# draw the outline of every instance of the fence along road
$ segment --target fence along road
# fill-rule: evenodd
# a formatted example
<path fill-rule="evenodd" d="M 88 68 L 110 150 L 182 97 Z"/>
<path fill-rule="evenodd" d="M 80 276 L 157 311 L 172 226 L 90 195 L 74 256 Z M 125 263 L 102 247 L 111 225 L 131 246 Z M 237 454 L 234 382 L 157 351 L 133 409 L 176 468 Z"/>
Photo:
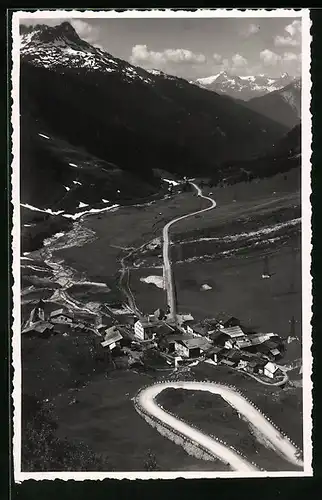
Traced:
<path fill-rule="evenodd" d="M 168 381 L 150 386 L 140 391 L 137 398 L 137 402 L 150 416 L 160 420 L 176 431 L 187 437 L 198 445 L 199 444 L 221 460 L 229 464 L 232 469 L 236 471 L 256 471 L 258 469 L 237 453 L 228 447 L 222 444 L 215 439 L 183 422 L 170 414 L 158 406 L 154 399 L 163 391 L 169 388 L 177 389 L 206 391 L 220 396 L 242 415 L 259 431 L 270 444 L 276 452 L 283 456 L 286 460 L 299 467 L 303 467 L 303 463 L 298 457 L 298 450 L 286 437 L 267 420 L 265 416 L 250 403 L 240 394 L 232 389 L 222 385 L 211 382 Z"/>
<path fill-rule="evenodd" d="M 216 207 L 216 203 L 215 200 L 202 194 L 202 191 L 198 185 L 191 181 L 189 181 L 192 186 L 196 189 L 198 196 L 210 201 L 211 205 L 204 209 L 178 217 L 172 220 L 165 225 L 163 229 L 163 269 L 164 287 L 167 292 L 167 297 L 168 305 L 170 309 L 170 315 L 174 320 L 176 317 L 176 306 L 175 291 L 172 272 L 171 267 L 171 263 L 169 255 L 170 242 L 169 241 L 169 230 L 172 225 L 182 220 L 210 210 Z"/>

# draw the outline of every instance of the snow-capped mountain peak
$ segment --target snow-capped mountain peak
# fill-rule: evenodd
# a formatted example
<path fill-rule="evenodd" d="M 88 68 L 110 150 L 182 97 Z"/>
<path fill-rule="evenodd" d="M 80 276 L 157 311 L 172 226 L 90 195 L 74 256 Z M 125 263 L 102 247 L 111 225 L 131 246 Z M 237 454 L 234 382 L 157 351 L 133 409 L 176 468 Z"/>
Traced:
<path fill-rule="evenodd" d="M 190 82 L 201 86 L 209 90 L 214 91 L 220 94 L 225 94 L 238 99 L 247 100 L 264 95 L 270 92 L 281 89 L 296 79 L 284 72 L 280 77 L 270 77 L 263 74 L 257 75 L 239 76 L 230 74 L 226 72 L 220 72 L 220 73 L 207 77 L 198 79 L 194 82 Z"/>
<path fill-rule="evenodd" d="M 67 22 L 64 22 L 59 25 L 51 27 L 44 24 L 40 24 L 33 26 L 20 25 L 21 44 L 21 48 L 24 48 L 30 44 L 54 43 L 69 45 L 76 45 L 80 48 L 81 47 L 88 49 L 91 47 L 90 45 L 79 37 L 76 31 L 71 24 Z"/>
<path fill-rule="evenodd" d="M 23 25 L 20 27 L 21 43 L 20 48 L 22 60 L 37 66 L 53 69 L 59 67 L 98 69 L 109 71 L 118 63 L 107 53 L 94 47 L 80 38 L 71 24 L 63 21 L 60 25 L 52 27 L 45 25 L 37 25 L 29 27 Z"/>
<path fill-rule="evenodd" d="M 36 66 L 52 70 L 58 70 L 61 72 L 69 70 L 84 70 L 88 72 L 97 71 L 110 74 L 117 73 L 122 75 L 122 80 L 128 84 L 138 79 L 147 84 L 154 84 L 155 78 L 176 79 L 176 77 L 172 77 L 156 70 L 147 71 L 117 58 L 100 48 L 96 47 L 81 39 L 71 24 L 67 22 L 64 22 L 59 25 L 52 27 L 41 24 L 33 26 L 20 25 L 20 50 L 21 60 Z"/>

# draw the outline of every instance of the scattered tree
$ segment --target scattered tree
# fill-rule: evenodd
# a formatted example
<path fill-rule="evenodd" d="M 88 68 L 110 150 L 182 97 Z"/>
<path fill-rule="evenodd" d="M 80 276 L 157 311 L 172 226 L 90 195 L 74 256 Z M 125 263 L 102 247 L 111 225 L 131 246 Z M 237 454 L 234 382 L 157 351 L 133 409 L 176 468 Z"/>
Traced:
<path fill-rule="evenodd" d="M 144 469 L 147 471 L 154 471 L 158 470 L 158 467 L 155 455 L 150 451 L 152 450 L 148 450 L 147 455 L 147 457 L 144 464 Z"/>

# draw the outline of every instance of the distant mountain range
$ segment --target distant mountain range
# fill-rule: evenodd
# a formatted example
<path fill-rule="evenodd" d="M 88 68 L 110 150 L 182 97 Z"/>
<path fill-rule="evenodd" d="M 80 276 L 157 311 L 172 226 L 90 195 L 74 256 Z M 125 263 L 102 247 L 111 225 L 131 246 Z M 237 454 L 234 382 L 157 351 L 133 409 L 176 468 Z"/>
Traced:
<path fill-rule="evenodd" d="M 80 39 L 73 27 L 67 22 L 55 27 L 40 25 L 32 27 L 21 26 L 21 201 L 38 207 L 53 207 L 63 210 L 76 210 L 80 203 L 101 204 L 103 199 L 118 203 L 149 196 L 160 189 L 160 169 L 178 176 L 191 175 L 211 175 L 228 161 L 238 161 L 256 157 L 280 140 L 288 131 L 287 127 L 235 101 L 229 97 L 205 90 L 184 80 L 156 71 L 149 72 L 116 58 Z"/>
<path fill-rule="evenodd" d="M 190 81 L 208 90 L 233 97 L 239 99 L 247 101 L 253 98 L 262 96 L 271 92 L 281 89 L 296 80 L 296 78 L 284 73 L 279 77 L 272 78 L 264 75 L 240 76 L 230 74 L 227 72 L 220 72 L 220 73 L 204 78 L 200 78 L 195 81 Z"/>

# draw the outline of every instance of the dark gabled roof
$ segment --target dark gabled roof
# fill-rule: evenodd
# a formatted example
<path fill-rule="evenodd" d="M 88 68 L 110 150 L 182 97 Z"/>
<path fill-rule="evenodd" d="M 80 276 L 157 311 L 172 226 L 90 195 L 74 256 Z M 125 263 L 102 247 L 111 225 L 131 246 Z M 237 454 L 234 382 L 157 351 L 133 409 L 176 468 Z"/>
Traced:
<path fill-rule="evenodd" d="M 258 367 L 259 366 L 263 366 L 267 364 L 267 359 L 259 358 L 257 362 Z"/>
<path fill-rule="evenodd" d="M 209 349 L 207 353 L 209 354 L 209 355 L 218 353 L 223 351 L 223 348 L 221 347 L 214 346 Z"/>
<path fill-rule="evenodd" d="M 97 314 L 93 313 L 95 312 L 91 313 L 86 311 L 78 311 L 73 315 L 78 319 L 92 319 L 90 320 L 96 319 L 97 315 Z"/>
<path fill-rule="evenodd" d="M 241 357 L 241 353 L 240 351 L 235 349 L 230 349 L 226 356 L 226 357 L 230 359 L 240 359 Z"/>
<path fill-rule="evenodd" d="M 24 329 L 22 333 L 28 333 L 33 331 L 35 332 L 42 333 L 47 330 L 51 330 L 55 327 L 51 323 L 40 321 L 36 323 L 33 323 L 35 324 L 29 326 L 28 328 Z"/>
<path fill-rule="evenodd" d="M 170 334 L 165 337 L 165 340 L 170 343 L 176 342 L 182 340 L 194 338 L 190 335 L 188 334 L 184 334 L 177 332 L 179 333 L 176 333 Z"/>
<path fill-rule="evenodd" d="M 256 349 L 258 352 L 267 353 L 271 350 L 270 349 L 265 343 L 262 343 L 258 345 L 257 344 Z"/>
<path fill-rule="evenodd" d="M 219 324 L 219 320 L 215 318 L 208 318 L 204 320 L 205 323 L 209 325 L 215 326 Z"/>
<path fill-rule="evenodd" d="M 200 347 L 200 340 L 203 340 L 201 339 L 200 339 L 192 337 L 193 338 L 181 339 L 177 341 L 176 342 L 183 345 L 189 349 L 201 348 Z"/>
<path fill-rule="evenodd" d="M 73 318 L 73 317 L 72 313 L 69 312 L 62 308 L 55 310 L 50 313 L 50 317 L 54 317 L 59 315 L 63 315 L 69 317 L 69 318 Z"/>
<path fill-rule="evenodd" d="M 221 363 L 225 364 L 229 366 L 233 366 L 235 363 L 235 361 L 229 359 L 223 358 L 221 362 Z"/>
<path fill-rule="evenodd" d="M 224 339 L 227 338 L 227 339 L 229 338 L 226 334 L 221 331 L 223 330 L 217 330 L 209 334 L 209 338 L 213 339 L 211 340 L 216 340 L 220 338 L 220 337 Z"/>
<path fill-rule="evenodd" d="M 137 318 L 130 314 L 123 314 L 119 316 L 118 320 L 120 324 L 129 325 L 129 324 L 132 325 L 137 321 Z"/>
<path fill-rule="evenodd" d="M 244 350 L 240 352 L 241 358 L 247 360 L 254 359 L 258 359 L 259 357 L 260 356 L 256 353 L 252 353 Z"/>
<path fill-rule="evenodd" d="M 104 347 L 106 347 L 122 339 L 123 337 L 119 331 L 117 329 L 116 331 L 109 335 L 105 336 L 105 338 L 103 342 L 100 344 Z"/>
<path fill-rule="evenodd" d="M 167 337 L 172 334 L 175 334 L 176 332 L 176 330 L 172 327 L 168 325 L 165 323 L 161 323 L 156 325 L 155 326 L 155 333 L 159 335 L 166 335 Z M 179 331 L 177 333 L 180 334 Z"/>
<path fill-rule="evenodd" d="M 235 317 L 228 313 L 223 312 L 218 315 L 218 321 L 221 321 L 219 322 L 224 323 L 231 320 L 237 320 L 239 323 L 239 319 L 236 317 Z"/>
<path fill-rule="evenodd" d="M 223 352 L 227 350 L 222 346 L 214 346 L 212 347 L 211 347 L 209 351 L 212 352 Z"/>
<path fill-rule="evenodd" d="M 277 347 L 280 343 L 281 341 L 277 338 L 276 337 L 274 341 L 274 337 L 273 337 L 269 340 L 265 341 L 263 345 L 265 345 L 271 349 L 273 349 Z"/>
<path fill-rule="evenodd" d="M 199 321 L 198 321 L 194 319 L 186 319 L 188 320 L 184 320 L 182 323 L 182 324 L 191 326 L 194 325 L 199 324 Z"/>
<path fill-rule="evenodd" d="M 207 326 L 201 324 L 197 324 L 192 327 L 194 331 L 198 333 L 203 334 L 203 335 L 208 333 L 208 329 Z"/>
<path fill-rule="evenodd" d="M 223 347 L 221 351 L 221 353 L 223 356 L 227 356 L 227 355 L 229 352 L 231 350 L 225 347 Z"/>
<path fill-rule="evenodd" d="M 233 326 L 235 327 L 231 327 L 223 328 L 222 331 L 224 333 L 230 337 L 233 338 L 244 337 L 245 335 L 242 329 L 238 326 Z"/>

